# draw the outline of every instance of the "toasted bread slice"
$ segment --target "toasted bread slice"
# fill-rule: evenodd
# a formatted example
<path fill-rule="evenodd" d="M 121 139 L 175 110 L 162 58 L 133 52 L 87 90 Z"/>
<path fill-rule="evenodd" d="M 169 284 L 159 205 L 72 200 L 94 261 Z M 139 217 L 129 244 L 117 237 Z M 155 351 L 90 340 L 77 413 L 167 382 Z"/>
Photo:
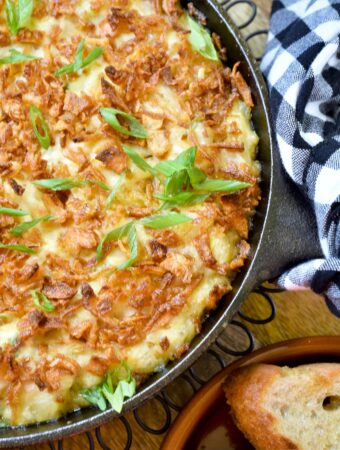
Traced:
<path fill-rule="evenodd" d="M 340 364 L 332 363 L 319 363 L 290 368 L 264 364 L 253 365 L 239 369 L 229 376 L 224 383 L 224 390 L 234 418 L 237 425 L 257 450 L 340 450 Z"/>

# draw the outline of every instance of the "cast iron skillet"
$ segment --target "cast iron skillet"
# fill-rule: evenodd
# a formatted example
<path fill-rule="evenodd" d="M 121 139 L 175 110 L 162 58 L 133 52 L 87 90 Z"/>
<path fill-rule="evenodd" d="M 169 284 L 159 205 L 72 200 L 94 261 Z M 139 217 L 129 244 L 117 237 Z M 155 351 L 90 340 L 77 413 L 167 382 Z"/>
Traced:
<path fill-rule="evenodd" d="M 222 44 L 227 48 L 228 65 L 241 60 L 241 70 L 251 87 L 256 106 L 253 111 L 253 124 L 260 138 L 259 151 L 259 159 L 262 165 L 262 200 L 254 220 L 254 225 L 250 240 L 252 252 L 246 266 L 235 280 L 233 292 L 220 302 L 219 306 L 204 323 L 200 335 L 195 338 L 189 350 L 180 360 L 169 365 L 160 373 L 152 377 L 142 386 L 134 397 L 126 401 L 124 411 L 135 408 L 148 398 L 154 395 L 189 367 L 209 346 L 229 323 L 245 297 L 257 284 L 276 276 L 288 265 L 304 259 L 319 256 L 321 253 L 315 232 L 316 226 L 311 214 L 303 205 L 299 194 L 286 180 L 281 168 L 278 152 L 274 152 L 273 139 L 270 123 L 269 106 L 264 80 L 247 46 L 234 26 L 220 7 L 212 0 L 192 0 L 194 4 L 207 18 L 207 27 L 221 37 Z M 52 422 L 18 428 L 5 428 L 0 431 L 0 447 L 22 446 L 52 439 L 58 439 L 93 428 L 107 422 L 118 415 L 111 410 L 101 412 L 93 407 L 69 414 L 64 418 Z M 189 1 L 185 0 L 181 2 L 184 8 Z"/>

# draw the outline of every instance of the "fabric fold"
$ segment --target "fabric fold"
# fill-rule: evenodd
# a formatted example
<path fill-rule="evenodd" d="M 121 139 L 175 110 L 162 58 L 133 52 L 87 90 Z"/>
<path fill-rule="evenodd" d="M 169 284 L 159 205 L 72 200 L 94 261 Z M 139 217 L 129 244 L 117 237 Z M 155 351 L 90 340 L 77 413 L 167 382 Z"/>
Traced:
<path fill-rule="evenodd" d="M 277 144 L 285 170 L 311 203 L 315 212 L 320 242 L 325 258 L 307 261 L 281 275 L 278 281 L 279 285 L 287 289 L 301 289 L 312 288 L 315 292 L 325 294 L 327 305 L 334 314 L 340 317 L 340 45 L 340 1 L 322 0 L 274 0 L 267 45 L 261 66 L 267 81 L 271 103 L 273 120 Z"/>

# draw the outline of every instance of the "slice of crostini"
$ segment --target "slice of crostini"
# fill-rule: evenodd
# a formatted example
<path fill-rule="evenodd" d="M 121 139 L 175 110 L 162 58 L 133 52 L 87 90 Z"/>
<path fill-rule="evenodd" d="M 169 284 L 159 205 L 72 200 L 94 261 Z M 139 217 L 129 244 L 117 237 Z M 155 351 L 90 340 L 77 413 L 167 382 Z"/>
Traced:
<path fill-rule="evenodd" d="M 317 363 L 290 368 L 266 364 L 258 364 L 238 369 L 226 379 L 223 387 L 234 418 L 237 425 L 249 440 L 256 450 L 340 450 L 340 364 L 334 363 Z"/>

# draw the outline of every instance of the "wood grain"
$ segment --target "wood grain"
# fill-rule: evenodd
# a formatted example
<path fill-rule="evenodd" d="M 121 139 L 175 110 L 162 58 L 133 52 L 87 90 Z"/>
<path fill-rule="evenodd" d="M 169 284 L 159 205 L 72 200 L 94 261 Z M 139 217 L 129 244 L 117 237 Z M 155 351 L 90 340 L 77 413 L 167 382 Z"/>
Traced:
<path fill-rule="evenodd" d="M 315 335 L 340 335 L 340 321 L 329 312 L 322 297 L 316 295 L 308 291 L 303 292 L 286 292 L 273 295 L 277 308 L 277 318 L 272 322 L 265 325 L 249 325 L 260 344 L 264 345 L 292 338 Z M 132 426 L 133 432 L 132 450 L 155 450 L 159 449 L 164 436 L 145 433 L 138 425 L 132 413 L 127 413 L 126 417 Z M 126 441 L 126 432 L 120 420 L 116 420 L 100 429 L 107 445 L 113 450 L 123 449 Z M 263 0 L 256 0 L 257 8 L 257 20 L 242 31 L 247 34 L 256 30 L 268 28 L 271 5 L 271 1 Z M 242 309 L 248 316 L 263 318 L 268 314 L 268 305 L 259 297 L 252 294 L 245 303 Z M 159 427 L 164 419 L 161 412 L 157 413 L 157 401 L 147 404 L 144 408 L 143 415 L 150 426 Z M 87 435 L 80 435 L 75 437 L 64 440 L 64 450 L 84 450 L 89 448 Z M 251 11 L 248 5 L 239 4 L 228 11 L 237 24 L 243 23 L 249 16 Z M 249 43 L 256 56 L 262 54 L 266 38 L 262 35 L 257 38 L 250 39 Z M 31 450 L 47 450 L 51 448 L 47 444 L 26 447 Z M 100 445 L 96 444 L 94 449 L 99 449 Z"/>
<path fill-rule="evenodd" d="M 321 335 L 340 335 L 340 320 L 330 313 L 323 298 L 309 291 L 290 292 L 286 291 L 278 294 L 271 294 L 275 301 L 277 309 L 277 316 L 275 320 L 265 325 L 248 325 L 259 342 L 264 345 L 298 337 Z M 258 301 L 256 303 L 256 295 L 252 294 L 242 307 L 242 311 L 252 317 L 262 318 L 267 316 L 269 311 L 267 303 L 262 300 L 257 296 Z"/>

